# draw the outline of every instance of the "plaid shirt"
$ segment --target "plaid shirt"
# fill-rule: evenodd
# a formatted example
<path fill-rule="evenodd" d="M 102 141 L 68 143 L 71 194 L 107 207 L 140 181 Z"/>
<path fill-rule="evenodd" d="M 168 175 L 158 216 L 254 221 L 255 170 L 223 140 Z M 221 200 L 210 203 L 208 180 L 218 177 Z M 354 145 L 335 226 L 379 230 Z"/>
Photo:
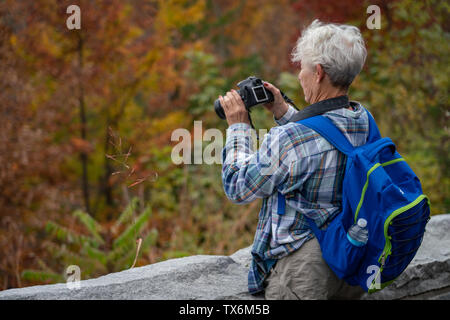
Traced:
<path fill-rule="evenodd" d="M 264 281 L 277 260 L 299 249 L 308 240 L 314 237 L 304 216 L 311 218 L 320 227 L 341 211 L 342 199 L 342 183 L 347 157 L 314 131 L 303 125 L 288 121 L 296 111 L 291 105 L 285 115 L 278 120 L 274 119 L 279 126 L 273 128 L 265 136 L 258 151 L 254 151 L 251 125 L 243 123 L 232 124 L 227 130 L 226 144 L 222 152 L 223 167 L 222 172 L 222 180 L 226 195 L 233 203 L 242 204 L 251 202 L 258 198 L 263 199 L 252 249 L 252 261 L 248 276 L 248 289 L 250 293 L 255 294 L 264 290 Z M 344 134 L 354 146 L 364 145 L 368 135 L 368 119 L 363 107 L 358 103 L 353 103 L 353 110 L 344 108 L 324 113 Z M 277 212 L 278 204 L 277 190 L 286 196 L 285 214 L 280 216 Z"/>

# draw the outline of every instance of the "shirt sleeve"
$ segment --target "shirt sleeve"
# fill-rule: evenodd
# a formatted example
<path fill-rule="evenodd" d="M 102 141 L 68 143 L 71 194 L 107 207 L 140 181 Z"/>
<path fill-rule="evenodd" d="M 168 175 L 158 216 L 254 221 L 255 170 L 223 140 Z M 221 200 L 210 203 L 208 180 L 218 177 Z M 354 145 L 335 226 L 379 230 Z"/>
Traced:
<path fill-rule="evenodd" d="M 258 198 L 263 198 L 272 195 L 279 185 L 284 183 L 288 180 L 290 163 L 292 160 L 290 154 L 285 146 L 288 142 L 287 134 L 279 127 L 274 127 L 265 135 L 260 147 L 256 153 L 253 149 L 253 136 L 255 132 L 248 124 L 238 123 L 230 126 L 227 130 L 226 144 L 222 152 L 223 167 L 222 168 L 222 180 L 225 193 L 230 200 L 235 203 L 248 203 Z"/>
<path fill-rule="evenodd" d="M 292 105 L 288 104 L 289 106 L 288 110 L 287 111 L 280 119 L 276 119 L 274 115 L 274 120 L 279 126 L 284 125 L 289 122 L 289 121 L 292 117 L 297 111 Z"/>

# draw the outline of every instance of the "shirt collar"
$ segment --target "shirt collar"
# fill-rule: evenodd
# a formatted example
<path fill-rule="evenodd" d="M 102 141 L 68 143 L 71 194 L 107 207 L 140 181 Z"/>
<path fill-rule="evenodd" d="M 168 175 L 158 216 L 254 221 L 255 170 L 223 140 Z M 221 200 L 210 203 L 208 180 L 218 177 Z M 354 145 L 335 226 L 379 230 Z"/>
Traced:
<path fill-rule="evenodd" d="M 318 115 L 334 110 L 347 107 L 349 106 L 349 99 L 347 95 L 343 95 L 341 96 L 335 97 L 323 100 L 316 103 L 310 105 L 303 109 L 299 111 L 292 117 L 291 121 L 297 121 L 312 117 Z"/>

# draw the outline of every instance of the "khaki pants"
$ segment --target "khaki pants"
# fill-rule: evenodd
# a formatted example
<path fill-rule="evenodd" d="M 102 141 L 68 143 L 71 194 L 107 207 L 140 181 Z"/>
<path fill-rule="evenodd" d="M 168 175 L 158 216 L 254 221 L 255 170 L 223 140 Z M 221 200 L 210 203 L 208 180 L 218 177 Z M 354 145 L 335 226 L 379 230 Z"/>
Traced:
<path fill-rule="evenodd" d="M 289 255 L 278 260 L 275 266 L 271 271 L 266 281 L 267 285 L 265 289 L 265 299 L 270 300 L 308 300 L 313 299 L 317 300 L 332 299 L 359 299 L 364 292 L 362 288 L 358 286 L 350 286 L 342 280 L 338 278 L 326 263 L 322 257 L 320 246 L 316 238 L 312 238 L 305 243 L 297 250 Z"/>

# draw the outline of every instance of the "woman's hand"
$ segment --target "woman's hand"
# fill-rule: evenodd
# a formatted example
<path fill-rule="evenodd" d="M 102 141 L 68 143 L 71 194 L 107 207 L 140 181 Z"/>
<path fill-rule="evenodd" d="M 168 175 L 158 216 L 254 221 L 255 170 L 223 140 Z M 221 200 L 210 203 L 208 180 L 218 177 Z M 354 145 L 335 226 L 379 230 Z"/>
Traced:
<path fill-rule="evenodd" d="M 274 101 L 269 103 L 264 104 L 264 107 L 273 113 L 275 119 L 280 119 L 287 111 L 289 107 L 283 98 L 280 92 L 280 90 L 271 84 L 267 82 L 264 82 L 264 86 L 267 90 L 271 91 L 274 96 Z"/>
<path fill-rule="evenodd" d="M 248 113 L 245 107 L 244 103 L 242 99 L 236 90 L 232 89 L 232 90 L 226 93 L 225 97 L 219 96 L 219 100 L 224 111 L 228 124 L 231 125 L 235 123 L 244 123 L 251 124 L 248 117 Z"/>

